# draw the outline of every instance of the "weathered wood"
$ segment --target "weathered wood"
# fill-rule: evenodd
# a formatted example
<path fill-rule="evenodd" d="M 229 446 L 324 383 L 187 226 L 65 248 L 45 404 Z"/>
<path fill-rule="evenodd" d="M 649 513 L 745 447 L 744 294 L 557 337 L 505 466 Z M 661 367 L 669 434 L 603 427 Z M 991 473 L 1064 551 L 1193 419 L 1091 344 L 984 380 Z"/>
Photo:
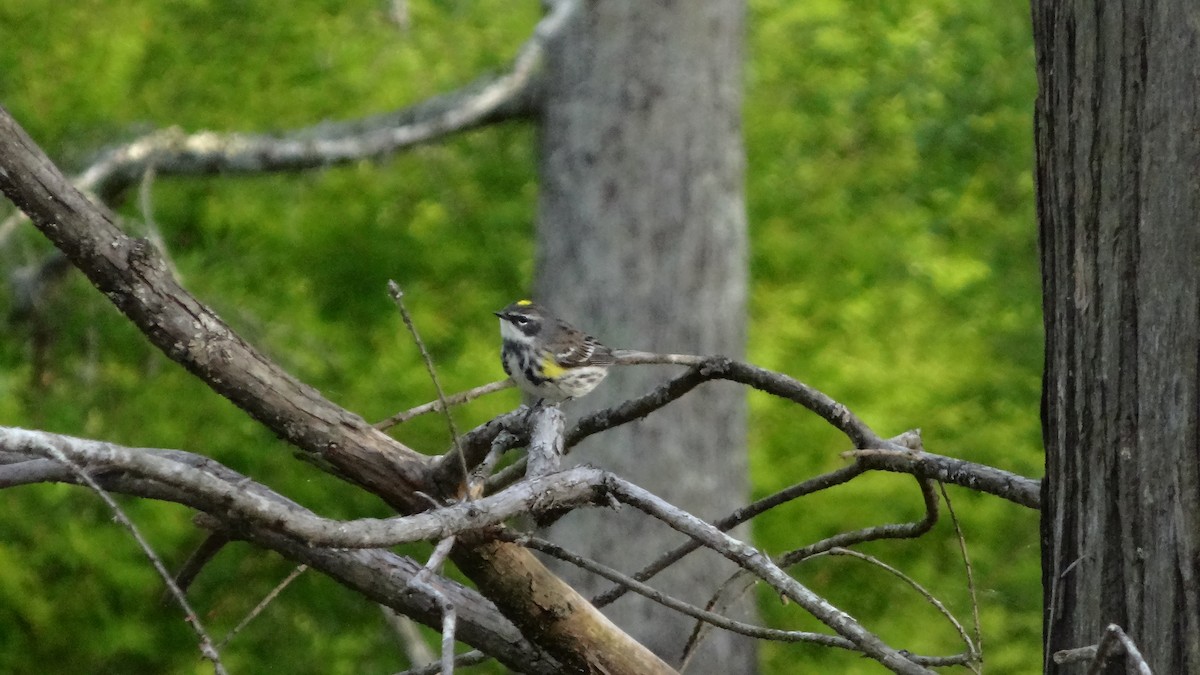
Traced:
<path fill-rule="evenodd" d="M 1047 653 L 1096 643 L 1109 623 L 1121 625 L 1157 673 L 1200 673 L 1200 375 L 1200 180 L 1200 10 L 1192 0 L 1077 2 L 1034 0 L 1033 15 L 1040 89 L 1036 109 L 1037 175 L 1047 344 L 1043 407 L 1046 472 L 1042 513 L 1043 577 L 1046 606 L 1044 642 Z M 1046 672 L 1076 672 L 1046 659 Z M 1106 672 L 1125 672 L 1120 658 Z"/>

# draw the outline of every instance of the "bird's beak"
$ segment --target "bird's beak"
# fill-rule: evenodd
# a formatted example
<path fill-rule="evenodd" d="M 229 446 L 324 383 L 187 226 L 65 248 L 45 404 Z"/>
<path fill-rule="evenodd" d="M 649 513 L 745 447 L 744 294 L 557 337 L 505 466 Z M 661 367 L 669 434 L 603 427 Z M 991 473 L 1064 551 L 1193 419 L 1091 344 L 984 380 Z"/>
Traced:
<path fill-rule="evenodd" d="M 503 312 L 502 312 L 496 311 L 498 312 L 493 312 L 494 315 L 498 317 L 503 318 L 504 316 Z"/>

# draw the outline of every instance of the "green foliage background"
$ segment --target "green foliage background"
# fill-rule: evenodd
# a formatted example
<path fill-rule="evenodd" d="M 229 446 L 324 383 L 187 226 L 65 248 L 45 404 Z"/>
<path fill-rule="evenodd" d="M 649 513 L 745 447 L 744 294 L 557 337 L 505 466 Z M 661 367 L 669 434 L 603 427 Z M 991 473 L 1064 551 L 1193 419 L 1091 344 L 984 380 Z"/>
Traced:
<path fill-rule="evenodd" d="M 1041 344 L 1032 178 L 1031 104 L 1036 86 L 1027 6 L 1017 2 L 751 0 L 745 117 L 753 282 L 750 360 L 797 376 L 842 400 L 885 435 L 921 426 L 928 449 L 1036 476 L 1042 471 L 1037 413 Z M 499 378 L 492 310 L 525 293 L 532 275 L 532 223 L 536 186 L 533 129 L 515 124 L 479 131 L 382 162 L 278 176 L 158 179 L 153 187 L 153 213 L 186 285 L 252 341 L 333 399 L 373 420 L 432 397 L 432 388 L 383 288 L 387 278 L 398 280 L 449 389 L 457 390 Z M 0 4 L 0 100 L 63 167 L 78 170 L 100 149 L 152 129 L 278 130 L 392 110 L 504 67 L 539 16 L 537 2 L 412 0 L 407 31 L 388 21 L 383 0 L 278 4 L 214 0 L 37 1 Z M 78 274 L 71 274 L 36 320 L 11 316 L 0 339 L 0 422 L 130 444 L 202 451 L 330 516 L 385 516 L 382 505 L 294 460 L 286 447 L 152 349 Z M 67 485 L 0 491 L 0 672 L 207 672 L 176 609 L 158 605 L 159 581 L 133 544 L 95 497 Z M 303 576 L 224 650 L 231 672 L 390 673 L 407 665 L 375 607 L 311 572 Z M 1018 673 L 1039 668 L 1040 593 L 1036 513 L 951 488 L 974 564 L 988 673 Z M 876 568 L 838 557 L 805 563 L 794 573 L 900 646 L 925 654 L 958 650 L 953 631 L 910 591 Z M 778 553 L 848 528 L 920 517 L 920 498 L 911 478 L 876 476 L 773 512 L 756 524 L 757 542 Z M 750 452 L 756 497 L 843 464 L 844 440 L 794 407 L 752 393 Z M 277 556 L 237 545 L 220 556 L 194 587 L 195 605 L 216 636 L 231 628 L 291 567 Z M 957 543 L 945 518 L 931 538 L 864 548 L 920 580 L 967 623 L 971 612 Z M 200 537 L 183 508 L 122 500 L 161 553 L 176 563 Z M 762 647 L 763 672 L 879 672 L 869 661 L 819 648 L 771 643 Z M 26 226 L 0 252 L 6 274 L 43 256 L 50 247 Z M 419 420 L 398 433 L 405 442 L 433 454 L 448 444 L 441 420 Z M 469 427 L 517 404 L 508 391 L 460 410 L 457 421 Z M 764 594 L 760 607 L 773 626 L 811 627 L 798 610 Z M 130 229 L 140 232 L 146 215 L 134 203 L 121 209 Z"/>

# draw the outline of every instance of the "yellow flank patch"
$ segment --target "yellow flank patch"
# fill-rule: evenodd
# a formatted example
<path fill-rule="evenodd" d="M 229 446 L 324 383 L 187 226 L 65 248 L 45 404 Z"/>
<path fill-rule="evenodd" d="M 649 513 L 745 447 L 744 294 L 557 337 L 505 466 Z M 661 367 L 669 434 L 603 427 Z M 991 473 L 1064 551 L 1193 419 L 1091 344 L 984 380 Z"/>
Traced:
<path fill-rule="evenodd" d="M 565 369 L 558 365 L 553 359 L 548 358 L 543 361 L 543 376 L 551 379 L 555 379 L 564 373 Z"/>
<path fill-rule="evenodd" d="M 530 300 L 526 299 L 518 300 L 515 304 L 518 306 L 528 306 L 533 304 L 534 303 Z"/>

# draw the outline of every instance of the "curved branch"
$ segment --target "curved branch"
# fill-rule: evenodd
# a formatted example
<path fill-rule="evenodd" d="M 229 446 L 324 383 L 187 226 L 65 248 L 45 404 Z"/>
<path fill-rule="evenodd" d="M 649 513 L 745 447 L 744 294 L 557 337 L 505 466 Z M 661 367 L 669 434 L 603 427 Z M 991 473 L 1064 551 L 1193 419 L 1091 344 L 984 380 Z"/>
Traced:
<path fill-rule="evenodd" d="M 302 170 L 386 156 L 460 132 L 533 114 L 539 105 L 540 77 L 543 70 L 546 42 L 558 33 L 578 2 L 559 2 L 554 4 L 504 72 L 394 112 L 356 120 L 321 124 L 273 135 L 202 131 L 189 134 L 176 127 L 158 131 L 111 150 L 78 177 L 78 188 L 98 195 L 103 202 L 110 203 L 152 166 L 161 175 L 206 175 L 220 173 L 260 173 Z"/>
<path fill-rule="evenodd" d="M 790 551 L 776 557 L 778 564 L 782 567 L 789 567 L 816 555 L 825 553 L 835 548 L 846 547 L 870 541 L 893 539 L 918 538 L 930 530 L 936 524 L 939 514 L 939 502 L 933 483 L 927 479 L 916 478 L 922 494 L 925 513 L 921 520 L 907 523 L 894 523 L 872 526 L 835 535 L 801 548 Z"/>
<path fill-rule="evenodd" d="M 966 662 L 977 662 L 980 658 L 977 646 L 971 639 L 962 625 L 948 608 L 920 583 L 905 573 L 875 557 L 855 550 L 836 547 L 819 555 L 844 556 L 851 557 L 874 565 L 899 579 L 915 591 L 952 625 L 967 649 L 965 656 Z"/>
<path fill-rule="evenodd" d="M 552 507 L 576 506 L 594 501 L 604 478 L 599 469 L 580 467 L 519 484 L 504 492 L 472 502 L 464 502 L 405 517 L 386 519 L 367 518 L 345 521 L 323 518 L 258 486 L 251 490 L 246 479 L 233 481 L 154 453 L 100 442 L 0 426 L 0 449 L 51 458 L 62 456 L 89 471 L 122 471 L 150 479 L 178 491 L 175 501 L 201 510 L 224 523 L 241 522 L 279 532 L 309 546 L 345 548 L 382 548 L 409 542 L 439 539 L 499 524 L 513 516 Z M 22 466 L 0 466 L 0 474 Z"/>
<path fill-rule="evenodd" d="M 703 357 L 682 375 L 666 383 L 650 393 L 617 406 L 591 414 L 580 420 L 568 436 L 568 448 L 590 435 L 640 418 L 680 397 L 703 382 L 711 380 L 726 380 L 740 383 L 769 394 L 795 402 L 816 414 L 846 435 L 856 448 L 887 447 L 887 442 L 880 437 L 845 406 L 824 393 L 790 376 L 722 356 Z M 642 352 L 631 352 L 625 363 L 632 365 L 656 362 L 648 359 Z M 663 363 L 678 363 L 679 355 L 660 355 Z"/>
<path fill-rule="evenodd" d="M 856 448 L 892 447 L 891 443 L 881 438 L 845 406 L 822 392 L 789 376 L 721 356 L 656 355 L 624 350 L 618 363 L 625 365 L 653 363 L 694 363 L 685 372 L 642 396 L 585 416 L 567 433 L 566 451 L 589 436 L 643 417 L 680 398 L 702 383 L 712 380 L 734 381 L 800 404 L 824 419 L 847 436 Z M 509 413 L 468 432 L 460 442 L 466 465 L 474 468 L 492 448 L 491 442 L 502 430 L 511 433 L 517 446 L 528 442 L 529 430 L 525 414 Z M 453 449 L 438 459 L 432 473 L 436 482 L 444 487 L 462 481 L 462 461 Z M 494 480 L 491 485 L 506 485 L 524 472 L 524 457 Z"/>
<path fill-rule="evenodd" d="M 976 491 L 994 495 L 1028 508 L 1039 510 L 1041 505 L 1041 481 L 1002 470 L 994 467 L 926 452 L 889 449 L 868 449 L 849 451 L 843 454 L 854 459 L 870 469 L 909 474 L 922 478 L 962 486 Z"/>

